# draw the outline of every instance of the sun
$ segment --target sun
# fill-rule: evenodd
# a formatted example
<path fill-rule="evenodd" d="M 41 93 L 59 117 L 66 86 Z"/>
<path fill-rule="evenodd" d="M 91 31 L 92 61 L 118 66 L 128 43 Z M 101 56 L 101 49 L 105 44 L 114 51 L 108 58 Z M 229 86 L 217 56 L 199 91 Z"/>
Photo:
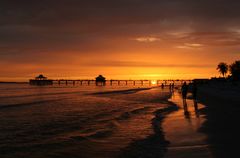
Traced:
<path fill-rule="evenodd" d="M 156 80 L 152 80 L 151 83 L 151 84 L 156 85 L 157 83 L 157 81 Z"/>

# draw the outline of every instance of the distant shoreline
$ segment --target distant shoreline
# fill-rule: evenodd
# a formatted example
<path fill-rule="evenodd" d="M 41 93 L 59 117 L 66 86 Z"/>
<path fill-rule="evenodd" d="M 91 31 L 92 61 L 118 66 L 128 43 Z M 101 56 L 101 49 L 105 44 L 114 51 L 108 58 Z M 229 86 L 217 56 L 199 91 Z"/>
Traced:
<path fill-rule="evenodd" d="M 0 84 L 25 84 L 29 82 L 10 82 L 4 81 L 0 81 Z"/>

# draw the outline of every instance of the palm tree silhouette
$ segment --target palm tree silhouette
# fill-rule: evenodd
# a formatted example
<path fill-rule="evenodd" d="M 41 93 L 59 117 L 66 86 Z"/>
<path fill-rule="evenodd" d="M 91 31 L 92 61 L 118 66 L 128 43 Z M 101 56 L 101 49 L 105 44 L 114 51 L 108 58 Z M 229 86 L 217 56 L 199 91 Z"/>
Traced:
<path fill-rule="evenodd" d="M 230 73 L 231 73 L 233 78 L 236 80 L 240 80 L 240 60 L 236 61 L 232 64 L 230 66 Z"/>
<path fill-rule="evenodd" d="M 220 73 L 224 76 L 222 77 L 225 77 L 225 75 L 228 71 L 228 65 L 226 63 L 222 62 L 218 64 L 217 69 L 219 72 Z"/>

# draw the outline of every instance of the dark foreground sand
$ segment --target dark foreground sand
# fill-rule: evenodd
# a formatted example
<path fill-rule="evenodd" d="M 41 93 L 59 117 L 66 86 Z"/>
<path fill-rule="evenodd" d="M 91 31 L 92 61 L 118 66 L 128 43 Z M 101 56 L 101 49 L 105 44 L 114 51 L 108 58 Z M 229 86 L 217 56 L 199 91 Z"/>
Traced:
<path fill-rule="evenodd" d="M 200 130 L 202 132 L 208 135 L 207 140 L 214 158 L 226 158 L 239 157 L 240 127 L 239 129 L 240 113 L 240 86 L 234 86 L 230 84 L 210 84 L 208 85 L 203 85 L 199 86 L 198 95 L 198 100 L 207 106 L 202 113 L 206 114 L 206 120 Z"/>

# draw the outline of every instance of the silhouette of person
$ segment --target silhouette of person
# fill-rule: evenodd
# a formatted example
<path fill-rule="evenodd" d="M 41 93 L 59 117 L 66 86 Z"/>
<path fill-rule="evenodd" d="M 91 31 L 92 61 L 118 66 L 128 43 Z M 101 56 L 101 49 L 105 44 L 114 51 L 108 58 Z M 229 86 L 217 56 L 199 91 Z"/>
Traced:
<path fill-rule="evenodd" d="M 163 90 L 164 88 L 164 84 L 162 82 L 161 87 Z"/>
<path fill-rule="evenodd" d="M 174 83 L 172 83 L 172 89 L 174 89 Z"/>
<path fill-rule="evenodd" d="M 188 89 L 188 84 L 187 86 L 186 82 L 184 82 L 181 88 L 182 96 L 183 100 L 186 100 Z"/>
<path fill-rule="evenodd" d="M 197 85 L 195 81 L 193 84 L 192 92 L 193 98 L 193 100 L 195 100 L 197 99 Z"/>
<path fill-rule="evenodd" d="M 181 90 L 183 101 L 184 114 L 187 115 L 189 113 L 188 110 L 186 99 L 187 98 L 188 84 L 187 86 L 186 82 L 184 82 L 181 88 Z"/>
<path fill-rule="evenodd" d="M 170 94 L 171 93 L 173 93 L 172 84 L 170 82 L 169 87 Z"/>

